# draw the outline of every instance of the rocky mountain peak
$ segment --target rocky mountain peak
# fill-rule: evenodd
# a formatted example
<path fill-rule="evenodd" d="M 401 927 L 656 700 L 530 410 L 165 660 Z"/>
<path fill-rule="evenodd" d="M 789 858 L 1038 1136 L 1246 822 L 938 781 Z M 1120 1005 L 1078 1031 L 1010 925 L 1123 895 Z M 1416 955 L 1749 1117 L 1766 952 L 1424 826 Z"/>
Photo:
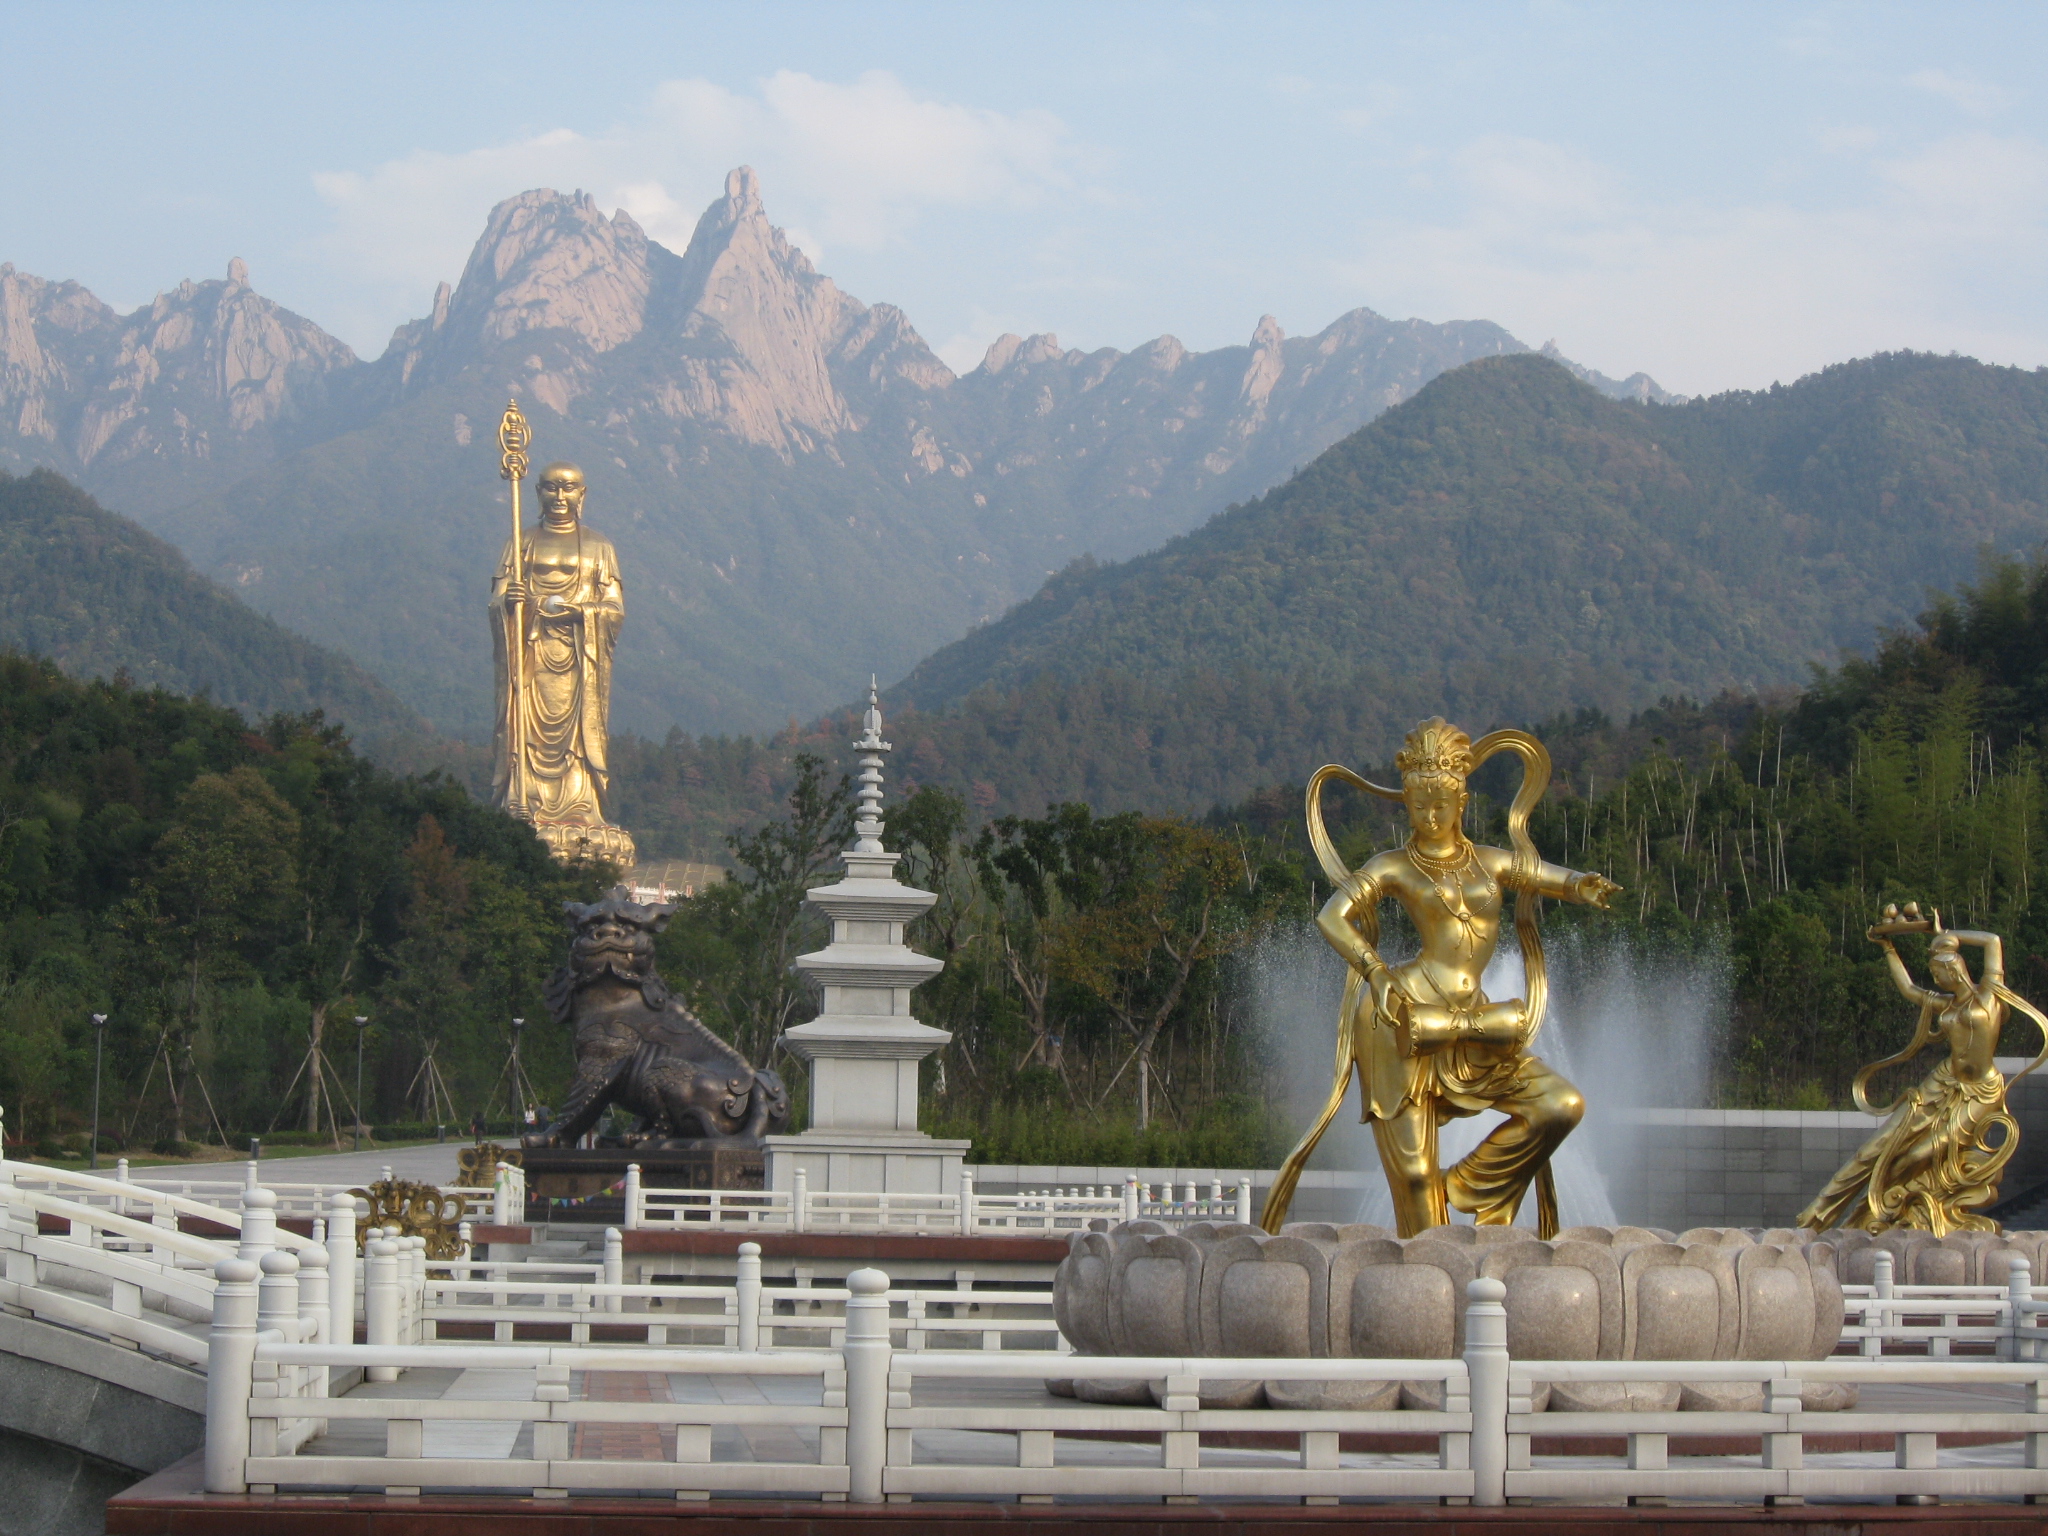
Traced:
<path fill-rule="evenodd" d="M 237 257 L 231 259 L 228 265 L 226 281 L 231 288 L 247 288 L 249 284 L 248 267 L 242 258 Z"/>
<path fill-rule="evenodd" d="M 58 432 L 49 399 L 50 392 L 67 390 L 82 380 L 90 365 L 91 340 L 116 323 L 115 312 L 75 282 L 52 282 L 18 271 L 9 263 L 0 265 L 0 421 L 27 438 L 50 440 Z"/>
<path fill-rule="evenodd" d="M 728 207 L 735 218 L 744 212 L 763 212 L 758 175 L 751 166 L 742 165 L 729 172 L 725 184 L 725 194 Z"/>
<path fill-rule="evenodd" d="M 535 189 L 502 201 L 494 208 L 451 297 L 444 303 L 437 293 L 434 331 L 448 334 L 457 345 L 494 346 L 530 331 L 561 329 L 572 333 L 596 352 L 605 352 L 636 336 L 644 326 L 650 287 L 650 241 L 623 209 L 607 220 L 589 193 Z"/>
<path fill-rule="evenodd" d="M 757 173 L 743 165 L 727 175 L 724 197 L 706 209 L 665 293 L 663 307 L 679 310 L 677 343 L 683 374 L 660 402 L 670 414 L 708 418 L 745 440 L 770 447 L 785 456 L 862 425 L 862 415 L 848 402 L 841 382 L 883 388 L 902 382 L 922 390 L 951 384 L 952 376 L 897 310 L 884 305 L 872 310 L 839 290 L 767 217 Z"/>

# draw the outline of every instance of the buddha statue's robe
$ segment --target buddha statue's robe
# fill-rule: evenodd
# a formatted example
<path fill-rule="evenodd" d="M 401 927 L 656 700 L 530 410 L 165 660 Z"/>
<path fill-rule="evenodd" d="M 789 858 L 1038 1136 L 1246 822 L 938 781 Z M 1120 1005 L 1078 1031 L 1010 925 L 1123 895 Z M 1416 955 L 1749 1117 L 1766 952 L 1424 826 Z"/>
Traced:
<path fill-rule="evenodd" d="M 543 525 L 522 531 L 519 555 L 529 596 L 523 604 L 509 604 L 504 593 L 515 569 L 513 544 L 508 540 L 493 580 L 490 601 L 496 678 L 495 787 L 497 801 L 533 823 L 553 847 L 578 828 L 608 828 L 608 721 L 612 660 L 624 613 L 620 567 L 611 541 L 579 520 L 565 529 Z M 522 664 L 515 680 L 510 662 L 516 653 Z"/>

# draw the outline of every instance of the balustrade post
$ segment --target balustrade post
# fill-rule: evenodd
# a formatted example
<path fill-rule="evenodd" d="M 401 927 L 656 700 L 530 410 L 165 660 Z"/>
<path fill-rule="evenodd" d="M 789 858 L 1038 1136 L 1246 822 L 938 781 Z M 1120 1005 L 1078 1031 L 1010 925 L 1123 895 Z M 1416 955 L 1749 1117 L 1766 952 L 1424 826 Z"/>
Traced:
<path fill-rule="evenodd" d="M 405 1300 L 408 1317 L 407 1342 L 415 1343 L 424 1342 L 426 1329 L 425 1318 L 425 1291 L 427 1274 L 426 1241 L 423 1237 L 415 1236 L 404 1239 L 410 1264 L 405 1293 Z"/>
<path fill-rule="evenodd" d="M 959 1231 L 962 1236 L 974 1236 L 977 1230 L 977 1220 L 975 1206 L 975 1176 L 971 1171 L 963 1168 L 960 1175 L 959 1210 Z"/>
<path fill-rule="evenodd" d="M 275 1329 L 286 1343 L 297 1343 L 296 1331 L 299 1314 L 299 1260 L 295 1254 L 286 1249 L 273 1249 L 259 1261 L 260 1278 L 259 1286 L 258 1331 Z"/>
<path fill-rule="evenodd" d="M 472 1223 L 466 1219 L 458 1223 L 458 1241 L 460 1248 L 460 1258 L 465 1267 L 462 1278 L 475 1278 L 467 1267 L 473 1262 L 474 1252 L 474 1231 Z"/>
<path fill-rule="evenodd" d="M 241 1493 L 247 1490 L 246 1465 L 250 1442 L 249 1401 L 252 1390 L 258 1303 L 256 1284 L 259 1271 L 255 1262 L 233 1257 L 215 1264 L 216 1284 L 207 1364 L 204 1480 L 209 1493 Z"/>
<path fill-rule="evenodd" d="M 258 1160 L 251 1158 L 245 1162 L 245 1189 L 252 1190 L 260 1187 L 260 1172 Z"/>
<path fill-rule="evenodd" d="M 883 1502 L 883 1472 L 886 1460 L 888 1396 L 891 1350 L 889 1329 L 888 1276 L 880 1270 L 865 1267 L 849 1274 L 843 1351 L 846 1375 L 846 1453 L 849 1476 L 848 1501 L 855 1503 Z"/>
<path fill-rule="evenodd" d="M 741 1352 L 756 1352 L 760 1347 L 760 1316 L 762 1287 L 761 1246 L 753 1241 L 739 1244 L 736 1286 L 737 1346 Z"/>
<path fill-rule="evenodd" d="M 398 1343 L 399 1309 L 398 1244 L 380 1234 L 367 1243 L 367 1282 L 365 1290 L 365 1341 L 372 1346 L 392 1346 Z M 398 1378 L 397 1367 L 373 1364 L 365 1369 L 365 1379 L 374 1382 L 392 1382 Z"/>
<path fill-rule="evenodd" d="M 603 1280 L 607 1286 L 618 1286 L 624 1284 L 623 1267 L 623 1237 L 618 1228 L 607 1228 L 604 1235 Z M 615 1313 L 623 1311 L 623 1298 L 613 1295 L 605 1298 L 603 1310 Z"/>
<path fill-rule="evenodd" d="M 1127 1175 L 1124 1186 L 1124 1207 L 1123 1220 L 1134 1221 L 1140 1217 L 1141 1195 L 1140 1186 L 1136 1174 Z"/>
<path fill-rule="evenodd" d="M 346 1192 L 338 1192 L 330 1196 L 327 1242 L 329 1285 L 328 1297 L 329 1319 L 327 1334 L 328 1342 L 350 1344 L 354 1343 L 358 1271 L 354 1197 Z"/>
<path fill-rule="evenodd" d="M 809 1209 L 808 1180 L 806 1170 L 799 1167 L 794 1171 L 791 1203 L 792 1231 L 802 1233 L 808 1230 Z"/>
<path fill-rule="evenodd" d="M 1878 1248 L 1873 1255 L 1873 1280 L 1871 1301 L 1865 1305 L 1863 1316 L 1867 1334 L 1861 1345 L 1862 1353 L 1866 1358 L 1879 1358 L 1883 1355 L 1885 1332 L 1891 1321 L 1890 1309 L 1876 1303 L 1892 1298 L 1894 1291 L 1894 1256 L 1888 1249 Z"/>
<path fill-rule="evenodd" d="M 500 1161 L 497 1165 L 493 1191 L 493 1224 L 503 1226 L 512 1224 L 510 1211 L 511 1201 L 510 1165 Z"/>
<path fill-rule="evenodd" d="M 1479 1278 L 1467 1283 L 1466 1339 L 1463 1356 L 1468 1370 L 1472 1425 L 1470 1457 L 1474 1480 L 1473 1504 L 1480 1506 L 1505 1505 L 1509 1363 L 1506 1341 L 1505 1285 L 1497 1279 Z"/>
<path fill-rule="evenodd" d="M 249 1187 L 241 1195 L 242 1225 L 237 1257 L 259 1264 L 263 1254 L 275 1248 L 276 1220 L 275 1216 L 276 1196 L 274 1192 L 260 1187 Z"/>
<path fill-rule="evenodd" d="M 2013 1252 L 2007 1255 L 2008 1270 L 2007 1285 L 2009 1312 L 2008 1336 L 2001 1350 L 2001 1357 L 2014 1361 L 2035 1359 L 2038 1352 L 2033 1341 L 2022 1337 L 2021 1330 L 2031 1325 L 2032 1282 L 2030 1262 L 2023 1253 Z"/>
<path fill-rule="evenodd" d="M 626 1168 L 624 1186 L 624 1229 L 628 1231 L 638 1231 L 643 1224 L 642 1203 L 644 1194 L 642 1182 L 642 1169 L 638 1163 L 631 1163 Z"/>
<path fill-rule="evenodd" d="M 258 1287 L 257 1333 L 274 1332 L 284 1344 L 298 1343 L 300 1304 L 297 1255 L 281 1247 L 265 1254 L 259 1262 L 261 1276 Z M 294 1367 L 278 1367 L 280 1396 L 297 1396 L 298 1369 Z"/>
<path fill-rule="evenodd" d="M 299 1258 L 298 1293 L 300 1335 L 306 1341 L 321 1345 L 332 1342 L 331 1333 L 329 1257 L 324 1248 L 317 1247 L 304 1251 Z M 329 1395 L 329 1367 L 309 1368 L 309 1396 L 324 1397 Z"/>
<path fill-rule="evenodd" d="M 1253 1220 L 1253 1204 L 1251 1179 L 1248 1175 L 1238 1181 L 1236 1192 L 1236 1202 L 1235 1219 L 1240 1224 L 1251 1224 Z"/>

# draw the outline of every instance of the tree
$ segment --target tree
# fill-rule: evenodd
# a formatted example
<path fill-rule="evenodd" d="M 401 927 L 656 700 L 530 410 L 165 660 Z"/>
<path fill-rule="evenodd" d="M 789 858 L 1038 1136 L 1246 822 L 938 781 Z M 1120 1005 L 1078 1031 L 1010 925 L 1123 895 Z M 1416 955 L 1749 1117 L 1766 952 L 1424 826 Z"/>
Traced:
<path fill-rule="evenodd" d="M 457 1117 L 441 1076 L 438 1054 L 439 1037 L 450 1020 L 467 1012 L 471 950 L 469 934 L 470 888 L 465 870 L 435 816 L 423 814 L 403 855 L 409 884 L 398 944 L 389 960 L 391 977 L 384 992 L 385 1008 L 395 1023 L 407 1026 L 420 1054 L 409 1089 L 422 1121 Z"/>
<path fill-rule="evenodd" d="M 740 867 L 735 876 L 692 900 L 663 936 L 663 953 L 677 960 L 669 973 L 688 1002 L 711 1027 L 756 1062 L 765 1060 L 807 994 L 792 965 L 805 924 L 805 898 L 852 839 L 852 781 L 843 775 L 831 782 L 824 760 L 809 754 L 797 755 L 798 778 L 787 799 L 787 815 L 727 841 Z"/>
<path fill-rule="evenodd" d="M 1094 899 L 1061 928 L 1053 945 L 1054 965 L 1106 1003 L 1131 1042 L 1131 1050 L 1101 1093 L 1105 1098 L 1133 1065 L 1137 1066 L 1140 1126 L 1149 1122 L 1154 1050 L 1181 1008 L 1196 969 L 1236 950 L 1257 931 L 1268 914 L 1248 876 L 1237 842 L 1213 830 L 1172 820 L 1114 818 L 1097 826 L 1109 835 L 1092 840 L 1087 878 Z"/>
<path fill-rule="evenodd" d="M 254 972 L 254 955 L 276 936 L 294 888 L 297 818 L 291 808 L 253 767 L 242 765 L 225 774 L 199 775 L 178 797 L 174 821 L 156 844 L 150 880 L 138 899 L 138 914 L 182 960 L 183 996 L 176 1011 L 165 1019 L 160 1044 L 170 1087 L 173 1137 L 184 1140 L 187 1092 L 204 988 L 228 975 Z"/>

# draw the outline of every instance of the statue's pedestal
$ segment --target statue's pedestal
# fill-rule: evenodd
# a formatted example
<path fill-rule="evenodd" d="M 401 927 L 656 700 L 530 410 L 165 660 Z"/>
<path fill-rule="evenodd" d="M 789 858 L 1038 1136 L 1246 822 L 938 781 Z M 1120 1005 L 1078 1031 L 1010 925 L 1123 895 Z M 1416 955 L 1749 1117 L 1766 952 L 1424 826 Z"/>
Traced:
<path fill-rule="evenodd" d="M 809 1191 L 848 1191 L 917 1194 L 958 1194 L 964 1157 L 972 1142 L 965 1140 L 939 1140 L 924 1134 L 834 1133 L 813 1130 L 797 1135 L 767 1136 L 769 1187 L 779 1190 L 793 1190 L 797 1170 L 802 1169 Z"/>
<path fill-rule="evenodd" d="M 638 861 L 636 846 L 631 834 L 623 828 L 601 823 L 563 822 L 527 818 L 538 836 L 558 860 L 568 862 L 583 859 L 595 859 L 610 863 L 623 870 L 632 868 Z"/>
<path fill-rule="evenodd" d="M 597 1148 L 524 1148 L 522 1163 L 530 1199 L 577 1201 L 569 1206 L 536 1206 L 535 1215 L 545 1210 L 547 1220 L 617 1223 L 624 1219 L 623 1192 L 610 1192 L 624 1180 L 628 1164 L 639 1164 L 643 1189 L 672 1189 L 757 1191 L 765 1188 L 765 1154 L 759 1146 L 742 1146 L 707 1138 L 690 1145 L 659 1149 Z"/>

